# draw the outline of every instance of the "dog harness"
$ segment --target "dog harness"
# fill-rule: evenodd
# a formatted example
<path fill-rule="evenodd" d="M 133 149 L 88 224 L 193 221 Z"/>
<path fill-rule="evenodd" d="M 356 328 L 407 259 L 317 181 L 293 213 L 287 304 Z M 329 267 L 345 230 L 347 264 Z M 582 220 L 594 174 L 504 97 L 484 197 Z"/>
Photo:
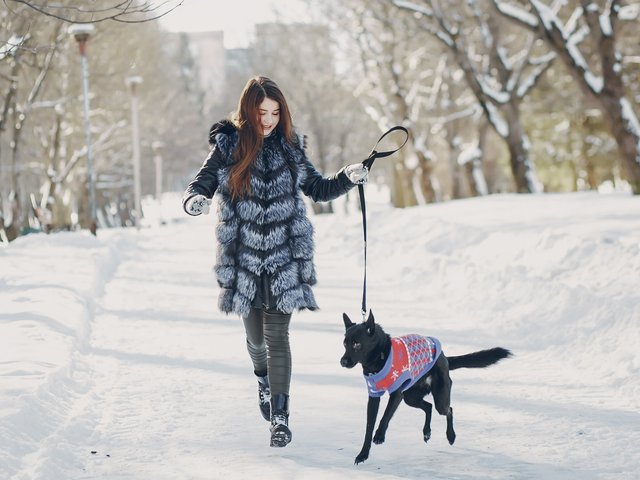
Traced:
<path fill-rule="evenodd" d="M 411 334 L 400 337 L 391 338 L 391 352 L 382 370 L 375 374 L 365 375 L 365 379 L 370 397 L 381 397 L 387 390 L 390 394 L 399 389 L 404 392 L 411 387 L 426 373 L 432 368 L 442 351 L 440 341 L 435 338 Z"/>

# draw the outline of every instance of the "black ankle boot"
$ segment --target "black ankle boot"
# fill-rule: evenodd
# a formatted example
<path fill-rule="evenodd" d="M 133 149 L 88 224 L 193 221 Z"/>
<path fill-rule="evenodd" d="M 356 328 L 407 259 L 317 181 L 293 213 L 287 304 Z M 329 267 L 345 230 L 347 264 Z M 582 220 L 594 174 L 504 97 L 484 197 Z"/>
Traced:
<path fill-rule="evenodd" d="M 270 447 L 284 447 L 291 441 L 292 437 L 291 431 L 288 427 L 289 405 L 289 396 L 285 394 L 278 394 L 271 397 L 271 425 L 270 430 L 271 434 Z"/>
<path fill-rule="evenodd" d="M 258 385 L 259 405 L 260 411 L 262 415 L 265 420 L 269 421 L 271 416 L 270 413 L 271 412 L 270 405 L 271 396 L 269 383 L 267 374 L 264 376 L 258 376 Z"/>

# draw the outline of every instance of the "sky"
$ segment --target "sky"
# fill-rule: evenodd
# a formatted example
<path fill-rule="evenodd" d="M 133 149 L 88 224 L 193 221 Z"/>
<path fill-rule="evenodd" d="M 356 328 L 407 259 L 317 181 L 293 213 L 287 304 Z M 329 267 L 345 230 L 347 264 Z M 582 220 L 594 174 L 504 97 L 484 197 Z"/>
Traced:
<path fill-rule="evenodd" d="M 369 459 L 356 467 L 353 463 L 365 437 L 367 392 L 361 368 L 342 369 L 343 311 L 359 322 L 363 266 L 362 226 L 355 195 L 336 201 L 334 214 L 310 217 L 315 228 L 318 311 L 294 313 L 292 320 L 291 444 L 283 449 L 270 448 L 268 426 L 257 409 L 257 384 L 246 350 L 242 321 L 217 311 L 218 287 L 211 270 L 215 259 L 215 213 L 191 218 L 181 211 L 179 193 L 164 195 L 161 205 L 145 199 L 143 229 L 101 229 L 95 238 L 87 232 L 27 235 L 0 249 L 0 472 L 2 480 L 202 480 L 223 479 L 386 480 L 427 478 L 433 480 L 633 480 L 640 469 L 640 291 L 640 196 L 588 193 L 529 195 L 497 195 L 397 210 L 389 208 L 387 193 L 367 184 L 368 240 L 367 301 L 377 320 L 392 337 L 413 333 L 438 337 L 447 356 L 498 346 L 510 349 L 514 356 L 486 369 L 461 369 L 453 372 L 452 404 L 457 438 L 453 447 L 446 442 L 446 420 L 434 412 L 430 443 L 422 442 L 423 412 L 401 404 L 392 420 L 384 444 L 372 446 Z"/>
<path fill-rule="evenodd" d="M 224 31 L 225 48 L 240 48 L 248 45 L 253 36 L 253 26 L 257 23 L 262 23 L 280 20 L 285 22 L 296 21 L 305 21 L 305 3 L 301 0 L 184 0 L 184 3 L 161 19 L 167 29 L 174 31 L 187 31 L 191 32 L 204 31 Z"/>

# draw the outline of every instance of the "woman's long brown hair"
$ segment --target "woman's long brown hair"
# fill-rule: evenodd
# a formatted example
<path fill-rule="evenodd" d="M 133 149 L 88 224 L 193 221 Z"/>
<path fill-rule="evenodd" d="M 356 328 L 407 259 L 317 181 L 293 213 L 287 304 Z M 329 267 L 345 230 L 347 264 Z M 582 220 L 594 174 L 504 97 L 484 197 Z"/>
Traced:
<path fill-rule="evenodd" d="M 232 198 L 239 198 L 251 193 L 250 179 L 251 175 L 251 168 L 263 144 L 263 133 L 260 121 L 259 108 L 266 97 L 279 103 L 280 117 L 276 129 L 288 142 L 293 143 L 293 130 L 291 114 L 284 96 L 282 92 L 275 82 L 265 76 L 256 76 L 247 82 L 240 97 L 237 108 L 232 117 L 232 121 L 236 127 L 239 135 L 238 144 L 234 154 L 234 165 L 230 170 L 229 187 Z"/>

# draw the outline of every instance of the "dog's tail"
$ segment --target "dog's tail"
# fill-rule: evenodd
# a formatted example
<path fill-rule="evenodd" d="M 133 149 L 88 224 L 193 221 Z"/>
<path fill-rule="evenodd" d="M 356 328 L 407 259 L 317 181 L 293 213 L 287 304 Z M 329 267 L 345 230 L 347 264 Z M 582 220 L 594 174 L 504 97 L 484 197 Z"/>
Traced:
<path fill-rule="evenodd" d="M 449 365 L 449 370 L 453 370 L 461 368 L 484 368 L 496 363 L 502 359 L 512 356 L 512 354 L 509 350 L 499 347 L 489 349 L 458 356 L 453 356 L 447 357 Z"/>

